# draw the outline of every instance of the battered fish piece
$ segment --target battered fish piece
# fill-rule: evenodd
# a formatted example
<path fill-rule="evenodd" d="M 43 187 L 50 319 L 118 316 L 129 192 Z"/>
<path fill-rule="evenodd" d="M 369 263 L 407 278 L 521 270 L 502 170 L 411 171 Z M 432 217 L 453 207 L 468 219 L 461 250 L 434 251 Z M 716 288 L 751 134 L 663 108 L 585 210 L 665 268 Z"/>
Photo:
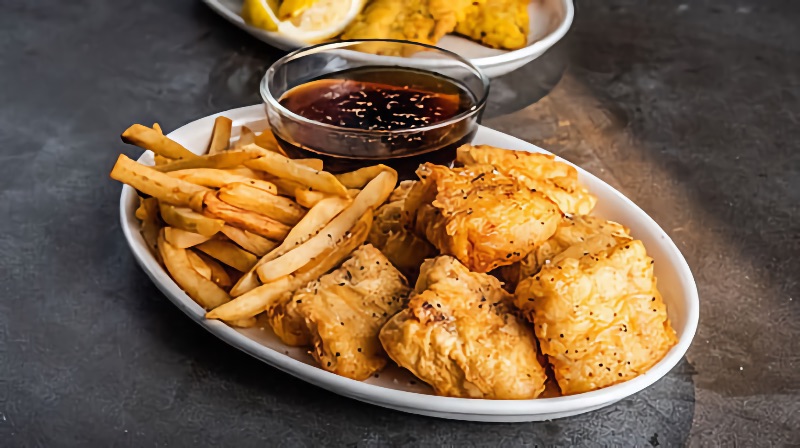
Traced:
<path fill-rule="evenodd" d="M 529 29 L 529 23 L 528 4 L 530 0 L 485 0 L 473 2 L 467 9 L 464 19 L 457 24 L 455 31 L 469 38 L 495 48 L 513 50 L 526 46 Z"/>
<path fill-rule="evenodd" d="M 436 249 L 424 239 L 405 229 L 403 218 L 403 211 L 406 197 L 416 181 L 403 181 L 392 193 L 388 202 L 376 210 L 374 223 L 369 234 L 368 241 L 380 250 L 391 262 L 401 272 L 410 280 L 414 281 L 418 275 L 420 266 L 425 259 L 437 255 Z"/>
<path fill-rule="evenodd" d="M 542 192 L 555 202 L 563 213 L 573 215 L 584 215 L 589 214 L 597 202 L 597 198 L 588 192 L 578 181 L 578 171 L 570 165 L 562 162 L 556 161 L 554 156 L 550 155 L 520 151 L 508 150 L 485 145 L 474 146 L 467 144 L 459 148 L 457 152 L 457 162 L 467 166 L 475 164 L 490 164 L 500 172 L 520 182 L 529 188 Z"/>
<path fill-rule="evenodd" d="M 355 20 L 348 27 L 342 35 L 342 39 L 390 39 L 407 40 L 431 45 L 435 45 L 442 37 L 455 29 L 457 22 L 465 17 L 467 8 L 472 2 L 467 0 L 372 0 Z M 378 54 L 396 55 L 402 54 L 400 47 L 383 44 L 368 50 Z"/>
<path fill-rule="evenodd" d="M 389 320 L 380 333 L 380 340 L 389 356 L 398 364 L 432 386 L 438 395 L 457 397 L 495 399 L 526 399 L 538 397 L 545 388 L 546 372 L 537 359 L 536 344 L 532 330 L 513 313 L 512 296 L 502 289 L 499 281 L 490 275 L 471 272 L 453 257 L 441 256 L 425 262 L 407 308 Z"/>
<path fill-rule="evenodd" d="M 402 308 L 410 290 L 406 280 L 374 246 L 366 244 L 353 252 L 351 257 L 338 269 L 307 285 L 268 310 L 271 325 L 278 336 L 289 345 L 313 345 L 311 353 L 323 369 L 357 380 L 365 379 L 385 366 L 387 359 L 378 338 L 378 333 L 385 322 Z"/>
<path fill-rule="evenodd" d="M 648 256 L 641 241 L 636 240 L 622 243 L 593 255 L 566 257 L 544 266 L 538 274 L 521 282 L 515 293 L 515 304 L 534 325 L 541 350 L 547 357 L 563 394 L 570 395 L 598 389 L 631 379 L 645 372 L 660 360 L 678 340 L 671 326 L 653 274 L 653 260 Z"/>
<path fill-rule="evenodd" d="M 562 216 L 556 205 L 543 194 L 526 188 L 514 180 L 497 172 L 489 165 L 477 165 L 453 169 L 428 163 L 420 166 L 417 173 L 421 180 L 410 192 L 405 205 L 406 227 L 424 237 L 444 254 L 452 255 L 474 272 L 487 272 L 498 267 L 511 264 L 521 259 L 538 245 L 553 235 Z"/>
<path fill-rule="evenodd" d="M 555 234 L 528 254 L 520 261 L 512 265 L 501 268 L 502 277 L 509 285 L 514 285 L 539 271 L 542 266 L 549 262 L 555 262 L 564 257 L 571 256 L 576 259 L 584 255 L 593 254 L 612 247 L 619 243 L 632 240 L 629 234 L 629 229 L 618 223 L 587 215 L 565 217 L 559 224 Z M 569 248 L 569 252 L 561 254 Z"/>

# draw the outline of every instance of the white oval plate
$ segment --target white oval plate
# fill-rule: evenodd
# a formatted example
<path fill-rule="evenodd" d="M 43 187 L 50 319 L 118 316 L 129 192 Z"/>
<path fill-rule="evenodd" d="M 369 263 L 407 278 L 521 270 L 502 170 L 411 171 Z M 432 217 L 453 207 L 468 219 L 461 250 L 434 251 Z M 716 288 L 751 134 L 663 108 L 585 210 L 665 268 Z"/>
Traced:
<path fill-rule="evenodd" d="M 515 70 L 540 56 L 563 37 L 571 26 L 574 15 L 573 0 L 533 0 L 529 4 L 530 31 L 526 48 L 510 51 L 494 49 L 456 35 L 446 35 L 436 45 L 454 52 L 468 59 L 490 77 L 498 77 Z M 240 16 L 242 0 L 203 0 L 210 8 L 230 22 L 260 40 L 279 49 L 289 51 L 308 46 L 303 42 L 288 38 L 275 32 L 270 32 L 247 25 Z"/>
<path fill-rule="evenodd" d="M 306 349 L 284 345 L 268 328 L 235 329 L 219 321 L 204 319 L 204 310 L 185 294 L 162 268 L 148 248 L 139 231 L 140 224 L 133 214 L 138 203 L 135 189 L 124 185 L 120 200 L 121 226 L 127 241 L 137 261 L 158 288 L 178 307 L 199 324 L 227 343 L 293 376 L 341 395 L 369 403 L 410 413 L 453 419 L 495 422 L 513 422 L 547 420 L 579 414 L 608 405 L 648 387 L 669 372 L 680 360 L 690 345 L 698 323 L 699 301 L 696 286 L 687 263 L 670 238 L 650 217 L 632 202 L 600 179 L 578 167 L 582 183 L 599 198 L 596 214 L 629 226 L 633 236 L 643 241 L 650 255 L 656 260 L 655 270 L 671 322 L 678 335 L 678 342 L 658 364 L 644 374 L 630 381 L 592 392 L 564 397 L 523 400 L 494 400 L 451 398 L 432 395 L 432 390 L 405 371 L 395 366 L 385 369 L 379 376 L 360 382 L 331 373 L 317 367 Z M 243 124 L 257 132 L 268 126 L 262 105 L 256 105 L 223 112 L 192 122 L 170 133 L 169 137 L 197 153 L 204 151 L 209 140 L 214 120 L 219 114 L 233 119 L 235 139 Z M 481 126 L 473 142 L 512 149 L 548 153 L 542 149 L 521 140 Z M 138 160 L 152 165 L 152 153 L 147 152 Z"/>

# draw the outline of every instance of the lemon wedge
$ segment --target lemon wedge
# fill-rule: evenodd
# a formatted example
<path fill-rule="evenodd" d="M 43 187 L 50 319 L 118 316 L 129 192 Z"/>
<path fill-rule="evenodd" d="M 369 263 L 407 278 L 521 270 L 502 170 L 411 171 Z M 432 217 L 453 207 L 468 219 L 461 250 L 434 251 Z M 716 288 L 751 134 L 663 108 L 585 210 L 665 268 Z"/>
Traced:
<path fill-rule="evenodd" d="M 278 17 L 282 20 L 286 20 L 295 17 L 299 15 L 313 5 L 318 0 L 284 0 L 281 4 L 278 10 Z"/>
<path fill-rule="evenodd" d="M 353 21 L 363 8 L 367 0 L 286 0 L 278 7 L 277 0 L 244 0 L 241 15 L 247 24 L 269 31 L 273 31 L 290 38 L 296 39 L 308 43 L 316 43 L 333 37 L 339 34 Z"/>

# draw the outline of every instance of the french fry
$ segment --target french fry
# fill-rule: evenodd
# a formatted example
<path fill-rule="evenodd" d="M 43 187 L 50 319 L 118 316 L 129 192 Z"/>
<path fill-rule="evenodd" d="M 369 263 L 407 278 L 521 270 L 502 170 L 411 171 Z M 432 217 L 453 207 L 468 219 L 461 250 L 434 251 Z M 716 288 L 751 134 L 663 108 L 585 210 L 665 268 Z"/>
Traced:
<path fill-rule="evenodd" d="M 218 319 L 226 321 L 234 321 L 247 318 L 252 317 L 264 311 L 271 303 L 279 298 L 284 294 L 292 291 L 296 283 L 292 277 L 287 276 L 257 287 L 229 302 L 230 305 L 224 304 L 206 313 L 206 319 Z"/>
<path fill-rule="evenodd" d="M 219 219 L 211 218 L 195 212 L 188 208 L 172 206 L 168 204 L 159 204 L 160 212 L 162 219 L 168 224 L 173 227 L 205 236 L 210 237 L 219 232 L 225 225 L 225 221 Z"/>
<path fill-rule="evenodd" d="M 240 135 L 239 139 L 234 143 L 233 149 L 240 149 L 244 147 L 255 143 L 255 137 L 256 137 L 255 133 L 246 126 L 241 127 Z"/>
<path fill-rule="evenodd" d="M 210 240 L 195 246 L 196 249 L 203 252 L 213 258 L 241 272 L 247 272 L 256 264 L 257 260 L 256 256 L 240 248 L 234 244 L 226 241 L 216 240 Z"/>
<path fill-rule="evenodd" d="M 314 258 L 318 256 L 326 250 L 336 245 L 355 224 L 362 215 L 382 204 L 392 192 L 397 180 L 397 174 L 393 171 L 382 171 L 376 178 L 369 182 L 348 207 L 337 216 L 315 236 L 281 256 L 257 267 L 257 273 L 262 282 L 266 283 L 278 278 L 292 273 Z"/>
<path fill-rule="evenodd" d="M 205 278 L 212 281 L 212 274 L 211 269 L 199 255 L 195 252 L 191 250 L 187 250 L 186 253 L 189 259 L 191 265 L 194 269 L 197 272 Z"/>
<path fill-rule="evenodd" d="M 350 204 L 349 200 L 337 197 L 329 197 L 320 202 L 308 211 L 304 217 L 289 233 L 281 245 L 263 257 L 256 266 L 270 261 L 287 252 L 298 245 L 308 240 L 324 227 L 337 215 Z M 254 269 L 243 275 L 230 291 L 233 296 L 239 296 L 259 286 L 259 280 Z"/>
<path fill-rule="evenodd" d="M 227 170 L 214 169 L 208 168 L 196 168 L 169 172 L 168 175 L 196 184 L 213 188 L 220 188 L 227 184 L 237 183 L 243 183 L 248 185 L 273 194 L 277 194 L 278 190 L 276 186 L 269 182 L 255 178 L 233 173 Z"/>
<path fill-rule="evenodd" d="M 267 180 L 265 173 L 259 172 L 251 169 L 244 166 L 240 166 L 238 167 L 224 170 L 232 174 L 233 174 L 259 180 Z"/>
<path fill-rule="evenodd" d="M 274 240 L 283 240 L 290 231 L 290 227 L 277 221 L 263 215 L 233 206 L 222 201 L 213 193 L 207 193 L 204 202 L 206 215 L 221 219 L 234 226 Z"/>
<path fill-rule="evenodd" d="M 277 247 L 278 243 L 248 231 L 237 228 L 226 224 L 221 231 L 226 236 L 235 243 L 247 251 L 261 257 L 265 255 L 270 251 Z"/>
<path fill-rule="evenodd" d="M 140 192 L 158 199 L 164 202 L 177 205 L 188 205 L 192 195 L 196 193 L 209 191 L 204 187 L 169 176 L 150 167 L 140 164 L 121 154 L 111 172 L 110 177 L 131 186 Z"/>
<path fill-rule="evenodd" d="M 311 208 L 315 205 L 322 200 L 326 198 L 332 197 L 331 195 L 317 191 L 308 189 L 307 187 L 301 187 L 295 189 L 293 195 L 296 199 L 297 203 L 307 208 Z"/>
<path fill-rule="evenodd" d="M 139 124 L 134 124 L 121 134 L 123 142 L 134 145 L 153 152 L 155 154 L 163 156 L 171 159 L 182 160 L 187 160 L 199 157 L 176 142 L 165 136 L 160 132 Z"/>
<path fill-rule="evenodd" d="M 257 320 L 255 316 L 249 318 L 231 321 L 227 321 L 228 324 L 234 327 L 241 328 L 251 328 L 256 326 Z"/>
<path fill-rule="evenodd" d="M 165 241 L 163 231 L 159 234 L 158 245 L 159 251 L 166 267 L 173 280 L 196 302 L 205 309 L 213 309 L 229 301 L 230 297 L 226 292 L 211 281 L 202 276 L 193 268 L 185 249 L 178 249 Z"/>
<path fill-rule="evenodd" d="M 155 198 L 140 198 L 140 205 L 135 214 L 138 219 L 142 221 L 141 233 L 146 243 L 155 254 L 158 254 L 157 247 L 158 234 L 161 228 L 161 224 L 158 218 L 159 211 L 158 200 Z"/>
<path fill-rule="evenodd" d="M 247 161 L 255 159 L 267 153 L 262 149 L 255 150 L 251 147 L 250 149 L 235 149 L 208 155 L 198 156 L 189 160 L 178 160 L 155 168 L 163 172 L 201 168 L 205 168 L 224 169 L 237 167 Z"/>
<path fill-rule="evenodd" d="M 160 166 L 168 164 L 174 162 L 174 160 L 157 154 L 155 154 L 154 157 L 154 166 Z"/>
<path fill-rule="evenodd" d="M 252 317 L 264 311 L 286 293 L 290 293 L 326 273 L 340 264 L 359 246 L 365 241 L 372 223 L 372 213 L 368 210 L 359 220 L 349 236 L 341 241 L 338 245 L 328 250 L 315 260 L 311 260 L 308 264 L 290 276 L 285 276 L 255 288 L 225 304 L 210 311 L 206 314 L 206 318 L 230 321 Z"/>
<path fill-rule="evenodd" d="M 380 172 L 387 171 L 394 171 L 393 169 L 385 165 L 380 164 L 378 165 L 364 167 L 352 172 L 337 174 L 335 176 L 342 184 L 349 189 L 361 189 L 370 181 L 376 177 Z"/>
<path fill-rule="evenodd" d="M 163 131 L 159 124 L 158 123 L 154 123 L 152 127 L 153 129 L 154 130 L 160 134 L 164 135 L 163 134 Z"/>
<path fill-rule="evenodd" d="M 254 143 L 259 146 L 270 151 L 280 154 L 284 156 L 287 156 L 286 152 L 281 148 L 278 142 L 273 133 L 269 130 L 265 130 L 260 134 L 255 137 Z"/>
<path fill-rule="evenodd" d="M 302 159 L 291 159 L 297 163 L 303 165 L 318 171 L 323 169 L 323 162 L 321 159 L 307 158 Z"/>
<path fill-rule="evenodd" d="M 287 225 L 293 225 L 300 221 L 305 214 L 306 210 L 290 199 L 272 194 L 251 186 L 245 183 L 232 183 L 224 186 L 219 190 L 218 195 L 219 199 L 231 205 L 267 216 Z"/>
<path fill-rule="evenodd" d="M 336 196 L 309 189 L 305 187 L 301 187 L 294 190 L 293 195 L 298 204 L 306 208 L 310 208 L 323 199 Z M 349 198 L 355 198 L 361 190 L 357 189 L 348 189 L 347 192 Z"/>
<path fill-rule="evenodd" d="M 278 194 L 284 196 L 295 196 L 295 191 L 300 190 L 306 190 L 310 188 L 299 183 L 291 180 L 281 179 L 277 177 L 266 174 L 264 177 L 265 180 L 273 184 L 277 187 Z"/>
<path fill-rule="evenodd" d="M 204 200 L 206 192 L 198 193 L 193 195 L 190 199 L 189 204 L 189 208 L 193 211 L 197 213 L 203 214 L 205 209 Z"/>
<path fill-rule="evenodd" d="M 319 191 L 343 197 L 347 196 L 347 189 L 330 173 L 316 170 L 307 166 L 297 163 L 288 158 L 276 153 L 266 152 L 259 158 L 247 161 L 243 164 L 250 168 L 263 171 L 282 179 L 291 180 L 310 187 Z M 249 145 L 244 148 L 252 147 Z"/>
<path fill-rule="evenodd" d="M 209 154 L 219 153 L 228 149 L 231 135 L 232 122 L 229 118 L 222 116 L 218 116 L 215 120 L 213 129 L 207 152 Z"/>
<path fill-rule="evenodd" d="M 191 251 L 199 256 L 210 270 L 211 274 L 211 280 L 220 287 L 224 289 L 229 288 L 232 284 L 232 280 L 227 272 L 219 262 L 205 254 L 206 253 Z"/>
<path fill-rule="evenodd" d="M 198 245 L 209 240 L 212 236 L 206 236 L 196 233 L 173 227 L 166 227 L 164 230 L 166 241 L 172 245 L 180 249 L 184 249 Z"/>

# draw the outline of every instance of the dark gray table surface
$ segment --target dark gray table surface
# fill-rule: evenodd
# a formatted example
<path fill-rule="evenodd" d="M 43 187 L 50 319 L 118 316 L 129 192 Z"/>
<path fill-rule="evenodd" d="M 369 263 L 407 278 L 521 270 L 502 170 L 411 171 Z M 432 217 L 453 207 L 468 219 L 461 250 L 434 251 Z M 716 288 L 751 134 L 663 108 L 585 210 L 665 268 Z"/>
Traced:
<path fill-rule="evenodd" d="M 307 385 L 225 345 L 181 314 L 147 279 L 124 243 L 116 213 L 120 186 L 106 177 L 119 152 L 138 156 L 138 150 L 121 144 L 118 134 L 130 124 L 160 122 L 167 131 L 214 112 L 259 102 L 256 83 L 279 52 L 233 28 L 197 1 L 4 1 L 0 5 L 0 445 L 5 446 L 317 446 L 452 445 L 457 446 L 610 445 L 785 446 L 800 442 L 800 144 L 800 1 L 581 1 L 569 36 L 539 60 L 496 82 L 484 124 L 544 146 L 580 164 L 620 189 L 659 222 L 683 251 L 697 279 L 701 300 L 701 325 L 687 356 L 669 375 L 645 391 L 597 412 L 548 423 L 482 424 L 424 418 L 362 404 Z"/>

